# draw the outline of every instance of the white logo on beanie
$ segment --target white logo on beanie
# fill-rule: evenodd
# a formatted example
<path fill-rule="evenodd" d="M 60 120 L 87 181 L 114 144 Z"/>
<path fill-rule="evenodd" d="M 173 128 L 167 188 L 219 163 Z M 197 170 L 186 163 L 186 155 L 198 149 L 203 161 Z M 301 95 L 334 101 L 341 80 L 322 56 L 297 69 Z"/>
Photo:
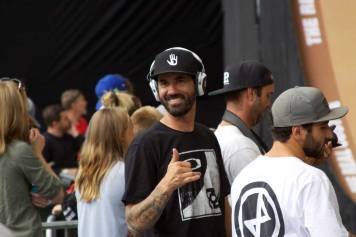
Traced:
<path fill-rule="evenodd" d="M 223 84 L 225 85 L 229 85 L 230 84 L 229 79 L 229 72 L 224 72 L 224 80 Z"/>
<path fill-rule="evenodd" d="M 172 66 L 176 66 L 178 61 L 178 57 L 174 54 L 170 54 L 169 56 L 169 60 L 167 60 L 167 63 Z"/>

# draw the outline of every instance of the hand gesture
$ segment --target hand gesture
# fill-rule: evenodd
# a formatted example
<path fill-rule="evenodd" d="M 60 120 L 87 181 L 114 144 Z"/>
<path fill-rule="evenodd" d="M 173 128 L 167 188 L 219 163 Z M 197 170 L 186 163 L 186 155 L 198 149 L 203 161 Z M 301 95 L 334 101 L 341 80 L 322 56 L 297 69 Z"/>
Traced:
<path fill-rule="evenodd" d="M 193 182 L 199 179 L 202 173 L 198 172 L 193 172 L 191 167 L 191 163 L 190 163 L 186 161 L 180 161 L 179 159 L 179 155 L 178 151 L 174 148 L 172 157 L 167 169 L 166 175 L 163 178 L 160 183 L 169 192 L 172 192 L 178 188 L 183 186 L 188 183 Z"/>
<path fill-rule="evenodd" d="M 37 128 L 31 128 L 30 130 L 29 139 L 32 146 L 35 154 L 41 154 L 43 149 L 45 145 L 45 140 L 43 136 L 42 136 Z"/>
<path fill-rule="evenodd" d="M 321 164 L 326 161 L 327 161 L 330 156 L 332 152 L 332 143 L 333 142 L 329 141 L 327 143 L 323 145 L 322 150 L 320 155 L 321 156 L 316 158 L 314 157 L 306 157 L 306 163 L 310 164 L 311 165 L 316 166 Z"/>
<path fill-rule="evenodd" d="M 324 143 L 323 150 L 323 155 L 322 159 L 325 160 L 327 160 L 330 156 L 331 155 L 333 146 L 332 145 L 332 141 L 328 141 L 325 145 Z"/>

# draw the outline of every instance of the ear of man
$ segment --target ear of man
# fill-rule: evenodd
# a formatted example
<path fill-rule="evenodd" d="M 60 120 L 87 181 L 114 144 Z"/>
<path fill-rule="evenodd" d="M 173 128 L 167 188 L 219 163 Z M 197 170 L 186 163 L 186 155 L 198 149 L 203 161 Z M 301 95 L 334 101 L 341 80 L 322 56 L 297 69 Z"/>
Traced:
<path fill-rule="evenodd" d="M 252 88 L 247 88 L 246 90 L 246 94 L 247 98 L 250 103 L 254 103 L 257 97 L 257 93 L 256 89 Z"/>
<path fill-rule="evenodd" d="M 293 126 L 292 128 L 292 132 L 291 134 L 296 141 L 300 142 L 304 142 L 305 138 L 307 134 L 307 130 L 305 129 L 301 126 Z"/>

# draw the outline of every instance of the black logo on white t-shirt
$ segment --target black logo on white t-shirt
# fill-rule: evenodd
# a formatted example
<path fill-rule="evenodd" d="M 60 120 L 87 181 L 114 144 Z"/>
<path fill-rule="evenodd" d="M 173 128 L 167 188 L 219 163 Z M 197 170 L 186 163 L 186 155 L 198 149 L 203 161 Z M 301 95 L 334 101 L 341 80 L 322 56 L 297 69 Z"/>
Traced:
<path fill-rule="evenodd" d="M 180 160 L 184 160 L 190 162 L 193 171 L 201 172 L 201 178 L 197 181 L 188 184 L 178 189 L 179 202 L 182 221 L 210 216 L 216 216 L 222 214 L 219 203 L 220 193 L 220 179 L 218 165 L 217 166 L 215 151 L 211 149 L 204 150 L 194 150 L 180 153 Z"/>
<path fill-rule="evenodd" d="M 283 237 L 285 233 L 283 216 L 276 196 L 271 187 L 266 182 L 256 182 L 246 185 L 242 190 L 235 206 L 234 215 L 234 223 L 237 236 L 246 237 Z"/>

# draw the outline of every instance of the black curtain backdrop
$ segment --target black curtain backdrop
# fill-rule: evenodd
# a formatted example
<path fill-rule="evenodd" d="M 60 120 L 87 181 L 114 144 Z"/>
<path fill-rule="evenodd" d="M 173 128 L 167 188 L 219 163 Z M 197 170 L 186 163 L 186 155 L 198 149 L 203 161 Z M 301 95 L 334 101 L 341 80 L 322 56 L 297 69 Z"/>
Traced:
<path fill-rule="evenodd" d="M 193 50 L 203 59 L 208 75 L 208 91 L 222 87 L 221 77 L 223 68 L 222 53 L 222 38 L 223 20 L 220 0 L 181 0 L 177 1 L 169 0 L 155 1 L 137 0 L 133 1 L 127 0 L 116 1 L 112 0 L 101 1 L 95 0 L 75 1 L 69 0 L 34 1 L 24 0 L 2 0 L 0 4 L 0 77 L 6 76 L 20 78 L 25 80 L 29 95 L 36 104 L 38 111 L 48 104 L 58 103 L 61 94 L 65 89 L 75 88 L 83 91 L 89 102 L 88 108 L 91 115 L 94 110 L 96 100 L 94 90 L 95 85 L 99 78 L 108 73 L 119 73 L 130 79 L 134 83 L 135 92 L 145 104 L 157 105 L 149 89 L 146 77 L 150 64 L 157 53 L 169 47 L 180 46 Z M 197 120 L 209 126 L 216 126 L 220 119 L 221 112 L 224 108 L 224 104 L 221 98 L 210 98 L 206 96 L 199 98 Z M 36 117 L 40 118 L 42 114 L 38 112 Z"/>

